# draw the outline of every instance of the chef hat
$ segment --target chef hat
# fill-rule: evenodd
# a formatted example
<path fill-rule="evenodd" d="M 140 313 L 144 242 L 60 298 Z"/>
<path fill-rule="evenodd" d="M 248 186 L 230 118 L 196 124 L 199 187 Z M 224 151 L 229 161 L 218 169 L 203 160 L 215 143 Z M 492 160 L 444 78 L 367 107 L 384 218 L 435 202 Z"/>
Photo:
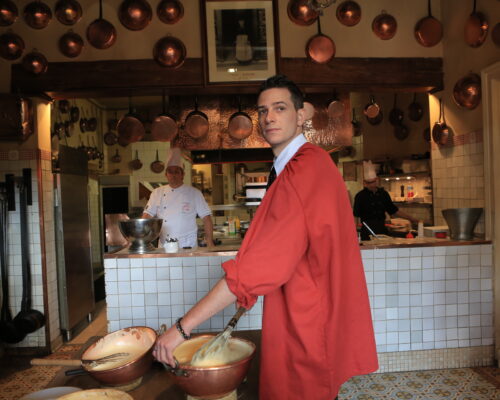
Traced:
<path fill-rule="evenodd" d="M 183 169 L 184 169 L 184 166 L 182 161 L 181 150 L 181 149 L 177 147 L 175 148 L 171 148 L 171 151 L 169 159 L 167 163 L 167 167 L 172 166 L 177 166 Z"/>
<path fill-rule="evenodd" d="M 375 167 L 371 161 L 372 160 L 367 160 L 369 161 L 363 161 L 363 172 L 364 180 L 372 180 L 376 178 L 377 178 Z"/>

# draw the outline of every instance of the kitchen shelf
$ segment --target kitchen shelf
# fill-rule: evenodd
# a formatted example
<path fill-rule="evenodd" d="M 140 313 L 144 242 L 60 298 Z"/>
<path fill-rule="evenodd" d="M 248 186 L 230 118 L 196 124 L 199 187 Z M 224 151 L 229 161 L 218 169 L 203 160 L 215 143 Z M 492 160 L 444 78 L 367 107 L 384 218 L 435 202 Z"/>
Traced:
<path fill-rule="evenodd" d="M 394 174 L 390 174 L 378 175 L 379 179 L 383 179 L 390 178 L 388 179 L 395 178 L 405 178 L 409 176 L 413 176 L 426 177 L 431 175 L 430 171 L 417 171 L 419 172 L 400 173 Z"/>
<path fill-rule="evenodd" d="M 415 202 L 394 202 L 396 201 L 392 202 L 397 205 L 410 206 L 415 206 L 428 207 L 432 207 L 433 203 Z"/>

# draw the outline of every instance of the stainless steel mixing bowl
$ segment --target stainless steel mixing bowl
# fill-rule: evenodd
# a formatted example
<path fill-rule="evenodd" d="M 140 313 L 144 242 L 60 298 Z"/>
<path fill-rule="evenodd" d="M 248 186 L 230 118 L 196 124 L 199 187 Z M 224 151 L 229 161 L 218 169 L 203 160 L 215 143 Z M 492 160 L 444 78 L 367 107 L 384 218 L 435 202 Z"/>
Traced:
<path fill-rule="evenodd" d="M 130 243 L 129 251 L 132 253 L 143 253 L 154 250 L 155 248 L 152 243 L 159 236 L 161 229 L 163 220 L 158 218 L 146 218 L 144 219 L 132 219 L 120 221 L 119 226 L 120 230 L 124 236 Z"/>

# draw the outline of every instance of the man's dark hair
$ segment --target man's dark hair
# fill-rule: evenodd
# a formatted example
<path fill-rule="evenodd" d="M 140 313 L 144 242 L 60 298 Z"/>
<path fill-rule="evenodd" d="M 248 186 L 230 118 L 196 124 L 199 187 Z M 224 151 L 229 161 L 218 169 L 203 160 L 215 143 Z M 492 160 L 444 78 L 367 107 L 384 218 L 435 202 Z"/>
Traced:
<path fill-rule="evenodd" d="M 284 75 L 274 75 L 263 82 L 259 90 L 258 97 L 263 91 L 274 88 L 284 88 L 288 89 L 291 95 L 291 99 L 293 103 L 296 110 L 303 108 L 304 104 L 304 98 L 303 94 L 296 84 Z"/>

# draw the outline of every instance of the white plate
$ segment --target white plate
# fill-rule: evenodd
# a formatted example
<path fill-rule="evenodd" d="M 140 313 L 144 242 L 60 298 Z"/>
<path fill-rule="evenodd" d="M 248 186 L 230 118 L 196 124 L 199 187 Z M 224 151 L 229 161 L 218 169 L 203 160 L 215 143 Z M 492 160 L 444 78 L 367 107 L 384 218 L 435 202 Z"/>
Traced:
<path fill-rule="evenodd" d="M 54 387 L 50 388 L 31 393 L 21 398 L 20 400 L 51 400 L 56 399 L 61 396 L 79 391 L 83 390 L 76 387 Z"/>

